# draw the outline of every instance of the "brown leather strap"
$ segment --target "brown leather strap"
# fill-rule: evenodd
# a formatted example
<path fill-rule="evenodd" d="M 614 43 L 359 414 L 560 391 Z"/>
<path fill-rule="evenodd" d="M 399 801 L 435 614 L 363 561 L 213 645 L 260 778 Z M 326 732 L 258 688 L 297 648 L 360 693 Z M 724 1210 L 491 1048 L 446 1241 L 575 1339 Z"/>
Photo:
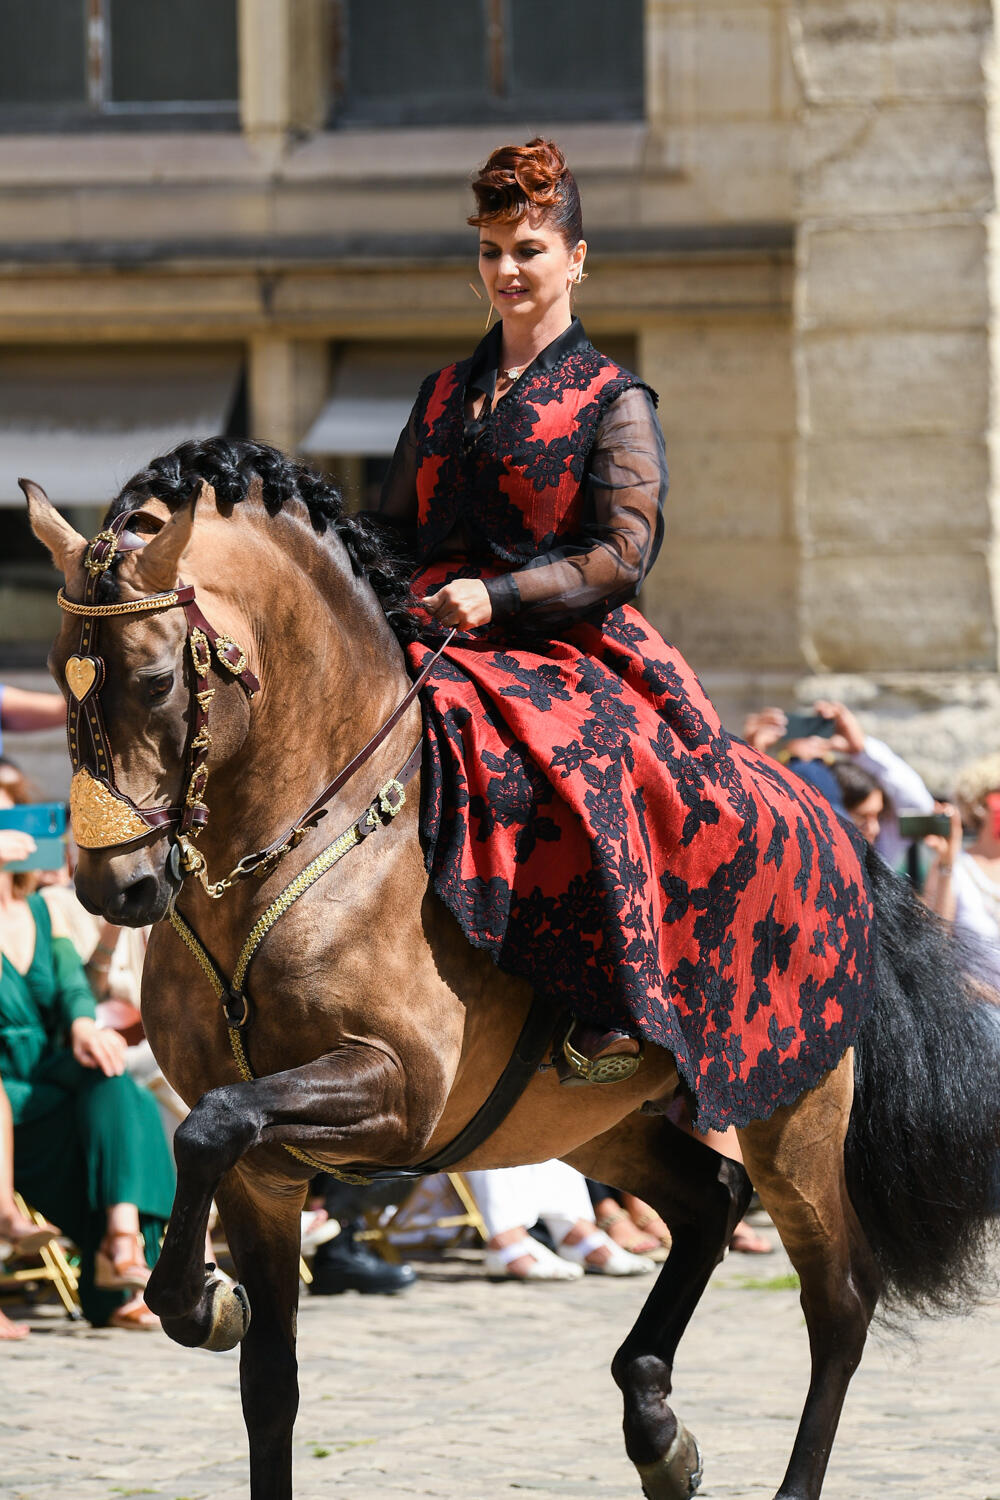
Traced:
<path fill-rule="evenodd" d="M 453 628 L 424 667 L 396 708 L 377 732 L 320 793 L 306 811 L 277 838 L 264 848 L 243 858 L 234 872 L 239 879 L 257 872 L 291 844 L 299 842 L 303 833 L 325 815 L 325 806 L 382 744 L 401 719 L 427 681 L 433 668 L 457 632 Z M 409 770 L 408 780 L 419 766 L 422 747 L 421 740 L 407 763 Z M 396 779 L 405 785 L 402 772 Z"/>

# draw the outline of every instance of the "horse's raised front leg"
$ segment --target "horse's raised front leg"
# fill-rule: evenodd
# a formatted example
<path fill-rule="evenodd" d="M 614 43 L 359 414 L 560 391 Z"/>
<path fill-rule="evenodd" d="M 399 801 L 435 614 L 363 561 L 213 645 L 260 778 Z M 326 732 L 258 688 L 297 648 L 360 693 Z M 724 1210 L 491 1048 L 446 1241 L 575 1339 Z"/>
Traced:
<path fill-rule="evenodd" d="M 749 1171 L 801 1281 L 800 1299 L 809 1335 L 812 1367 L 810 1382 L 789 1465 L 776 1500 L 818 1500 L 849 1382 L 861 1356 L 881 1285 L 876 1263 L 848 1196 L 844 1163 L 844 1143 L 853 1097 L 853 1052 L 849 1052 L 834 1071 L 790 1106 L 737 1132 Z"/>
<path fill-rule="evenodd" d="M 245 1333 L 250 1311 L 241 1290 L 234 1292 L 204 1270 L 204 1241 L 211 1204 L 223 1177 L 253 1148 L 293 1140 L 303 1149 L 331 1152 L 335 1159 L 382 1160 L 385 1150 L 398 1152 L 405 1139 L 401 1070 L 387 1053 L 361 1044 L 350 1044 L 301 1067 L 208 1091 L 178 1128 L 174 1140 L 178 1176 L 174 1205 L 161 1254 L 144 1293 L 149 1306 L 160 1315 L 166 1332 L 179 1343 L 215 1348 L 231 1348 Z M 299 1188 L 296 1212 L 310 1172 L 286 1152 L 268 1152 L 265 1170 Z"/>
<path fill-rule="evenodd" d="M 676 1348 L 716 1265 L 720 1260 L 752 1194 L 745 1170 L 662 1118 L 634 1115 L 567 1159 L 588 1175 L 640 1196 L 659 1212 L 671 1230 L 672 1248 L 635 1324 L 613 1360 L 612 1373 L 623 1394 L 625 1449 L 637 1469 L 647 1500 L 688 1500 L 701 1482 L 701 1462 L 697 1444 L 669 1405 Z"/>

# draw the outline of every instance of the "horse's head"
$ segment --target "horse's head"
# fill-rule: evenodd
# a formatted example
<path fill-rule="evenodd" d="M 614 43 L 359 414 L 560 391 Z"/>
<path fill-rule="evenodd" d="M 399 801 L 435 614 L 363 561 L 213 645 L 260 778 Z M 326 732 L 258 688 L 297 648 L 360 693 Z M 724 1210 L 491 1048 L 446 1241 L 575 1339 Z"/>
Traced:
<path fill-rule="evenodd" d="M 143 925 L 163 918 L 183 878 L 179 856 L 207 819 L 204 791 L 210 773 L 234 754 L 246 736 L 249 693 L 256 686 L 241 648 L 202 617 L 191 587 L 178 588 L 182 556 L 193 551 L 196 500 L 200 519 L 218 518 L 211 487 L 204 483 L 190 501 L 173 510 L 152 497 L 131 514 L 123 513 L 89 545 L 54 508 L 38 485 L 22 480 L 33 530 L 64 574 L 62 627 L 50 654 L 49 668 L 67 700 L 69 746 L 74 768 L 70 811 L 80 855 L 75 884 L 83 904 L 119 925 Z M 212 623 L 225 632 L 237 628 L 231 611 L 216 599 L 201 602 L 216 616 Z"/>

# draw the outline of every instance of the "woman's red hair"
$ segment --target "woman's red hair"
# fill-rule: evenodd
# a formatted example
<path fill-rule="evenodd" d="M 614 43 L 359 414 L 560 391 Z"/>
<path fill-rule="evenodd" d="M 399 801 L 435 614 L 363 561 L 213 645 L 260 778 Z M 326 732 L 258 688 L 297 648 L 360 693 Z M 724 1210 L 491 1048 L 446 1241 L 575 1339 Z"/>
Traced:
<path fill-rule="evenodd" d="M 561 233 L 568 248 L 573 249 L 582 237 L 582 216 L 578 187 L 562 152 L 554 142 L 536 137 L 523 146 L 506 145 L 494 150 L 472 184 L 478 212 L 467 220 L 469 224 L 478 227 L 516 222 L 533 209 L 541 210 L 553 226 Z"/>

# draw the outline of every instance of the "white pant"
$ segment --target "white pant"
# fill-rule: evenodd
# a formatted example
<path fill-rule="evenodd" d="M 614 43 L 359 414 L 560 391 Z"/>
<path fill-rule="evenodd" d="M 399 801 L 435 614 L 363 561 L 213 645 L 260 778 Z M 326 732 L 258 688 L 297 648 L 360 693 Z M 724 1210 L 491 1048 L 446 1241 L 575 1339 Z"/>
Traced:
<path fill-rule="evenodd" d="M 528 1228 L 541 1219 L 556 1242 L 560 1243 L 578 1220 L 593 1221 L 593 1209 L 584 1176 L 560 1160 L 550 1160 L 540 1164 L 504 1169 L 466 1172 L 465 1176 L 491 1237 L 520 1226 Z"/>

